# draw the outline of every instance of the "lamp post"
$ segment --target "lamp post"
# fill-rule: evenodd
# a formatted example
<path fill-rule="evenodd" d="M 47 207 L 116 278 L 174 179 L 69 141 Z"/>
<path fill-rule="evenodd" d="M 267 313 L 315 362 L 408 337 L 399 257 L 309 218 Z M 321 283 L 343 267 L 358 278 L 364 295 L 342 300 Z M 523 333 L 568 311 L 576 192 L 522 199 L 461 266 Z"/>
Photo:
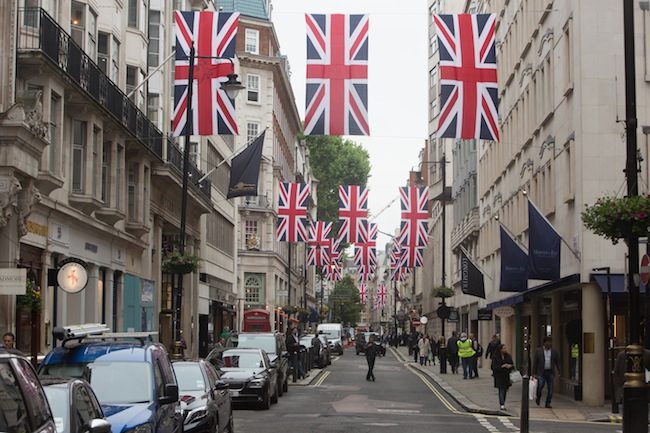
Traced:
<path fill-rule="evenodd" d="M 194 71 L 194 64 L 197 59 L 226 59 L 230 61 L 233 67 L 233 72 L 227 75 L 228 81 L 221 83 L 221 88 L 225 91 L 229 98 L 234 99 L 240 90 L 244 88 L 237 79 L 237 74 L 234 73 L 234 63 L 231 58 L 227 58 L 214 56 L 196 56 L 195 51 L 194 43 L 192 43 L 189 54 L 188 81 L 185 138 L 183 152 L 183 167 L 180 228 L 179 238 L 179 252 L 181 256 L 185 254 L 187 209 L 189 173 L 189 158 L 191 131 L 190 127 L 192 119 L 192 106 Z M 175 357 L 180 357 L 182 352 L 181 334 L 182 322 L 182 310 L 183 274 L 177 274 L 177 284 L 175 296 L 175 307 L 174 328 L 175 340 L 173 353 Z"/>
<path fill-rule="evenodd" d="M 615 395 L 614 372 L 615 359 L 614 348 L 614 321 L 612 303 L 611 280 L 611 268 L 607 266 L 605 267 L 601 267 L 593 268 L 593 271 L 598 272 L 606 271 L 607 281 L 607 297 L 608 301 L 607 306 L 607 315 L 609 324 L 608 328 L 609 338 L 609 344 L 608 348 L 610 365 L 609 372 L 611 399 L 611 407 L 612 413 L 619 413 L 618 402 Z"/>

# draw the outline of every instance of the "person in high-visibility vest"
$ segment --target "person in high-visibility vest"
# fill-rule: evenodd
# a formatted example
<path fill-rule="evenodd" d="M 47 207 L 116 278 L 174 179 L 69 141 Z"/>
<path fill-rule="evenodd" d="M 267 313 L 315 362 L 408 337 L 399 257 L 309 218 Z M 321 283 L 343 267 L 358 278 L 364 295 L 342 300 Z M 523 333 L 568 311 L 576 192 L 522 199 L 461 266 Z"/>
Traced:
<path fill-rule="evenodd" d="M 472 340 L 467 338 L 467 334 L 465 332 L 461 332 L 461 338 L 457 342 L 458 351 L 458 355 L 461 360 L 463 371 L 463 379 L 472 378 L 471 365 L 471 361 L 476 352 L 473 348 L 473 344 Z"/>
<path fill-rule="evenodd" d="M 570 369 L 570 379 L 575 380 L 577 380 L 577 366 L 579 358 L 579 352 L 580 352 L 578 343 L 573 343 L 571 346 Z"/>

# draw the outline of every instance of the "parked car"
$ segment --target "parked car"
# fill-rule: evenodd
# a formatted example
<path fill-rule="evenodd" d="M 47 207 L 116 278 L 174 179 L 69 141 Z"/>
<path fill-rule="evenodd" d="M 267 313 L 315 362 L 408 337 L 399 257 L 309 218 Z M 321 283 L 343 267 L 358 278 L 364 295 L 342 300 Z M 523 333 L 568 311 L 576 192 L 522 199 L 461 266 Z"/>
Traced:
<path fill-rule="evenodd" d="M 105 418 L 104 414 L 95 394 L 89 384 L 83 379 L 48 377 L 41 380 L 46 395 L 54 418 L 57 433 L 81 433 L 92 429 L 96 433 L 111 433 L 111 425 Z"/>
<path fill-rule="evenodd" d="M 276 332 L 268 333 L 242 333 L 238 334 L 238 344 L 237 348 L 254 348 L 264 350 L 268 356 L 271 362 L 275 362 L 277 366 L 277 376 L 279 395 L 282 396 L 284 392 L 288 392 L 289 364 L 287 351 L 285 341 L 285 337 L 282 333 Z"/>
<path fill-rule="evenodd" d="M 332 348 L 331 344 L 328 339 L 324 334 L 319 334 L 318 337 L 322 344 L 323 348 L 326 352 L 327 365 L 331 365 L 331 358 Z"/>
<path fill-rule="evenodd" d="M 183 420 L 183 433 L 199 433 L 208 432 L 213 433 L 234 432 L 234 425 L 231 400 L 228 384 L 220 378 L 220 374 L 212 365 L 205 361 L 178 361 L 172 363 L 179 387 L 180 409 Z"/>
<path fill-rule="evenodd" d="M 329 363 L 329 352 L 324 346 L 323 342 L 313 334 L 307 334 L 300 338 L 300 344 L 305 346 L 308 350 L 310 354 L 311 361 L 312 367 L 325 368 Z M 316 343 L 315 344 L 314 339 L 316 339 Z"/>
<path fill-rule="evenodd" d="M 0 432 L 13 433 L 38 433 L 43 432 L 54 433 L 56 427 L 51 410 L 41 384 L 32 366 L 26 358 L 12 351 L 0 347 Z M 93 430 L 91 425 L 91 433 L 102 433 Z"/>
<path fill-rule="evenodd" d="M 272 403 L 277 403 L 279 394 L 277 375 L 277 363 L 271 362 L 265 351 L 261 349 L 242 349 L 238 348 L 226 350 L 223 354 L 223 366 L 221 379 L 230 385 L 229 391 L 233 402 L 248 402 L 259 403 L 263 409 L 269 409 Z"/>
<path fill-rule="evenodd" d="M 62 340 L 62 344 L 48 353 L 40 367 L 39 374 L 43 377 L 49 376 L 83 378 L 89 382 L 114 433 L 182 433 L 181 415 L 176 410 L 179 398 L 176 378 L 167 351 L 163 345 L 152 341 L 152 336 L 144 333 L 133 333 L 103 334 L 85 330 L 89 326 L 81 325 L 76 327 L 55 330 L 55 336 Z"/>

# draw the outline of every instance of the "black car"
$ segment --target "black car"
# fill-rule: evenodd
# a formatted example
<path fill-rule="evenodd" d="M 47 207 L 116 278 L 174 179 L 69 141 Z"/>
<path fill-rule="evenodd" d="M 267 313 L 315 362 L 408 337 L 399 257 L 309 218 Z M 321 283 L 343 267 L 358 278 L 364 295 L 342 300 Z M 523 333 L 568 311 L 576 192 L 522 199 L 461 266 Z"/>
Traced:
<path fill-rule="evenodd" d="M 312 362 L 312 366 L 316 366 L 322 369 L 330 364 L 329 353 L 322 341 L 319 339 L 313 340 L 317 337 L 313 334 L 308 334 L 303 336 L 300 340 L 300 344 L 308 349 Z"/>
<path fill-rule="evenodd" d="M 285 338 L 282 333 L 274 332 L 266 333 L 238 333 L 238 344 L 237 348 L 252 348 L 265 350 L 271 362 L 277 363 L 277 376 L 279 396 L 288 391 L 289 366 L 287 350 L 285 343 Z"/>
<path fill-rule="evenodd" d="M 54 420 L 46 397 L 41 384 L 31 364 L 23 357 L 12 351 L 0 347 L 0 432 L 13 433 L 32 433 L 41 432 L 54 433 L 56 429 Z M 91 425 L 90 432 L 95 433 Z"/>
<path fill-rule="evenodd" d="M 57 433 L 72 433 L 85 432 L 91 429 L 96 433 L 111 433 L 111 425 L 105 418 L 104 414 L 95 394 L 89 384 L 84 379 L 51 377 L 47 377 L 40 379 L 53 414 Z"/>
<path fill-rule="evenodd" d="M 366 332 L 361 334 L 357 334 L 356 341 L 356 351 L 357 355 L 365 352 L 365 347 L 370 340 L 372 335 L 374 343 L 377 347 L 377 354 L 380 356 L 385 356 L 386 350 L 381 341 L 381 337 L 377 333 L 373 332 Z"/>
<path fill-rule="evenodd" d="M 233 402 L 248 402 L 259 403 L 263 409 L 269 409 L 272 403 L 277 403 L 279 394 L 277 375 L 277 361 L 271 362 L 266 352 L 260 349 L 237 349 L 226 350 L 222 355 L 223 365 L 221 379 L 230 385 L 230 395 Z"/>
<path fill-rule="evenodd" d="M 173 367 L 179 387 L 180 405 L 180 410 L 183 417 L 183 433 L 212 433 L 233 432 L 234 428 L 231 399 L 229 392 L 229 385 L 220 378 L 220 373 L 206 361 L 200 360 L 198 361 L 183 361 L 173 362 Z"/>

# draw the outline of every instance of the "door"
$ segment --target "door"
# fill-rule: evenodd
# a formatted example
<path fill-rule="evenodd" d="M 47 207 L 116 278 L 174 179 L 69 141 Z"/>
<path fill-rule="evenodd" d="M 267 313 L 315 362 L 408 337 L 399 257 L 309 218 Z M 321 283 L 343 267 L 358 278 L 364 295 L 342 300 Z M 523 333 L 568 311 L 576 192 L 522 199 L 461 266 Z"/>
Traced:
<path fill-rule="evenodd" d="M 132 332 L 142 330 L 141 293 L 141 282 L 140 278 L 129 274 L 124 274 L 123 309 L 124 313 L 123 320 L 123 331 Z"/>
<path fill-rule="evenodd" d="M 209 339 L 208 331 L 209 315 L 204 315 L 200 314 L 199 317 L 199 357 L 204 358 L 208 355 L 209 351 L 208 343 Z"/>

